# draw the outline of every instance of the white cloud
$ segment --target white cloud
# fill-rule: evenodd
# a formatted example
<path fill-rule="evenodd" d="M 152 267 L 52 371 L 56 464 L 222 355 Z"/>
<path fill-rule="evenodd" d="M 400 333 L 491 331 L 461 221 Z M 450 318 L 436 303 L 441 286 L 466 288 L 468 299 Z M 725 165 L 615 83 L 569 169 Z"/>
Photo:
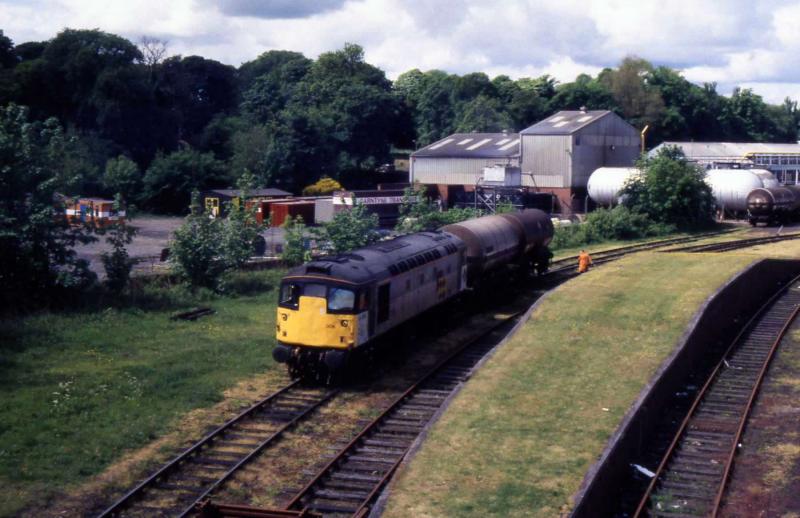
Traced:
<path fill-rule="evenodd" d="M 367 60 L 383 69 L 392 78 L 411 68 L 426 70 L 437 68 L 458 74 L 475 71 L 519 77 L 548 73 L 562 81 L 570 81 L 579 73 L 596 74 L 602 67 L 615 65 L 628 54 L 684 70 L 686 78 L 696 82 L 715 81 L 726 92 L 735 84 L 750 85 L 770 101 L 781 101 L 785 95 L 797 96 L 800 73 L 796 56 L 800 54 L 800 3 L 787 1 L 713 0 L 698 2 L 691 0 L 626 0 L 586 1 L 508 0 L 496 3 L 483 0 L 278 0 L 266 2 L 251 0 L 140 0 L 136 2 L 110 2 L 106 0 L 0 0 L 0 27 L 16 42 L 49 39 L 63 28 L 100 28 L 136 41 L 144 34 L 169 40 L 171 53 L 195 54 L 237 65 L 273 48 L 295 50 L 312 57 L 351 42 L 364 46 Z"/>

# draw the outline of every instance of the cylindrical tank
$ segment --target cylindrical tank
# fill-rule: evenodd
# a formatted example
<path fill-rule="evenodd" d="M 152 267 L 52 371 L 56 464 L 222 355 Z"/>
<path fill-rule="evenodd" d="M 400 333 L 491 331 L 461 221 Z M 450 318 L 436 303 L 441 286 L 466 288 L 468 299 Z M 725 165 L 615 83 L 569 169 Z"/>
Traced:
<path fill-rule="evenodd" d="M 747 197 L 747 208 L 751 216 L 757 218 L 765 218 L 778 217 L 780 214 L 792 211 L 797 209 L 799 204 L 797 195 L 793 190 L 785 187 L 779 187 L 775 188 L 758 188 L 751 191 Z"/>
<path fill-rule="evenodd" d="M 525 239 L 522 253 L 528 254 L 537 246 L 547 246 L 550 242 L 553 236 L 554 230 L 552 222 L 548 214 L 541 210 L 537 209 L 527 209 L 520 212 L 505 213 L 500 216 L 508 220 L 517 227 Z"/>
<path fill-rule="evenodd" d="M 711 169 L 706 172 L 705 182 L 711 187 L 718 207 L 730 211 L 743 211 L 747 209 L 747 196 L 752 191 L 763 187 L 762 179 L 751 170 L 743 169 Z"/>
<path fill-rule="evenodd" d="M 749 171 L 758 176 L 761 179 L 763 188 L 772 188 L 781 187 L 781 184 L 774 175 L 773 173 L 765 169 L 749 169 Z"/>
<path fill-rule="evenodd" d="M 641 174 L 640 170 L 636 168 L 608 167 L 602 167 L 595 170 L 589 178 L 587 187 L 588 193 L 592 200 L 599 205 L 612 205 L 618 203 L 619 199 L 619 193 L 627 181 L 632 178 Z"/>
<path fill-rule="evenodd" d="M 525 237 L 518 225 L 501 216 L 492 215 L 444 226 L 441 230 L 451 233 L 461 239 L 467 245 L 466 258 L 468 269 L 468 277 L 473 280 L 482 273 L 513 260 L 520 253 L 520 249 Z"/>

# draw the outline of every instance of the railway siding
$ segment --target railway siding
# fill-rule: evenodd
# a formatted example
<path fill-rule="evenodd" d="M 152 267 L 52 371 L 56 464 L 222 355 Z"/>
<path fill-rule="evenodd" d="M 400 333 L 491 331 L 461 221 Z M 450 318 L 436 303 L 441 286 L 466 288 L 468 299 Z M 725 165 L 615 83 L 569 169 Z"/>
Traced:
<path fill-rule="evenodd" d="M 429 438 L 412 461 L 401 470 L 388 499 L 385 516 L 417 516 L 554 515 L 567 511 L 587 469 L 599 456 L 625 413 L 677 342 L 698 306 L 720 285 L 753 260 L 748 255 L 721 256 L 712 263 L 694 254 L 653 254 L 648 252 L 607 265 L 557 289 L 534 313 L 528 324 L 490 359 L 457 397 L 439 422 L 431 429 Z"/>

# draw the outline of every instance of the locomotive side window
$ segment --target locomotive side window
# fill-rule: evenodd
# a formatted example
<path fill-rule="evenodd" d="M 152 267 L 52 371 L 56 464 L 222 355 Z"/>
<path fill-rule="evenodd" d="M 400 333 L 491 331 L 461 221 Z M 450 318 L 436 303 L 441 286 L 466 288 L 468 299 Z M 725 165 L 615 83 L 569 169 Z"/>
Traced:
<path fill-rule="evenodd" d="M 299 284 L 289 283 L 285 283 L 281 285 L 279 303 L 281 306 L 288 307 L 297 308 L 301 291 L 301 287 Z"/>
<path fill-rule="evenodd" d="M 390 295 L 390 284 L 388 283 L 378 287 L 377 314 L 377 321 L 380 323 L 387 321 L 389 317 Z"/>
<path fill-rule="evenodd" d="M 342 288 L 330 288 L 328 295 L 328 299 L 327 306 L 329 311 L 334 312 L 351 312 L 354 310 L 356 298 L 354 291 Z"/>

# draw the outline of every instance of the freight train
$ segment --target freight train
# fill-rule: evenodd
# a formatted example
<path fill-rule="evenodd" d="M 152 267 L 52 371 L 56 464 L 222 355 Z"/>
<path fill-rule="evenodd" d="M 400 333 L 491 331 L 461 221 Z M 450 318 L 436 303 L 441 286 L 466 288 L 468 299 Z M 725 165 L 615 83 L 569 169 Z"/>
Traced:
<path fill-rule="evenodd" d="M 796 220 L 800 217 L 800 186 L 788 186 L 768 188 L 758 188 L 751 191 L 747 196 L 747 213 L 750 224 L 756 226 L 759 222 L 768 225 Z"/>
<path fill-rule="evenodd" d="M 343 254 L 313 260 L 287 273 L 280 285 L 276 325 L 277 345 L 273 351 L 273 358 L 280 363 L 286 363 L 291 376 L 327 380 L 343 370 L 355 353 L 369 349 L 376 339 L 410 320 L 476 286 L 483 279 L 511 264 L 516 264 L 540 273 L 547 270 L 551 255 L 548 246 L 553 236 L 553 224 L 546 213 L 536 208 L 515 213 L 487 216 L 445 226 L 437 231 L 415 233 L 384 241 Z"/>

